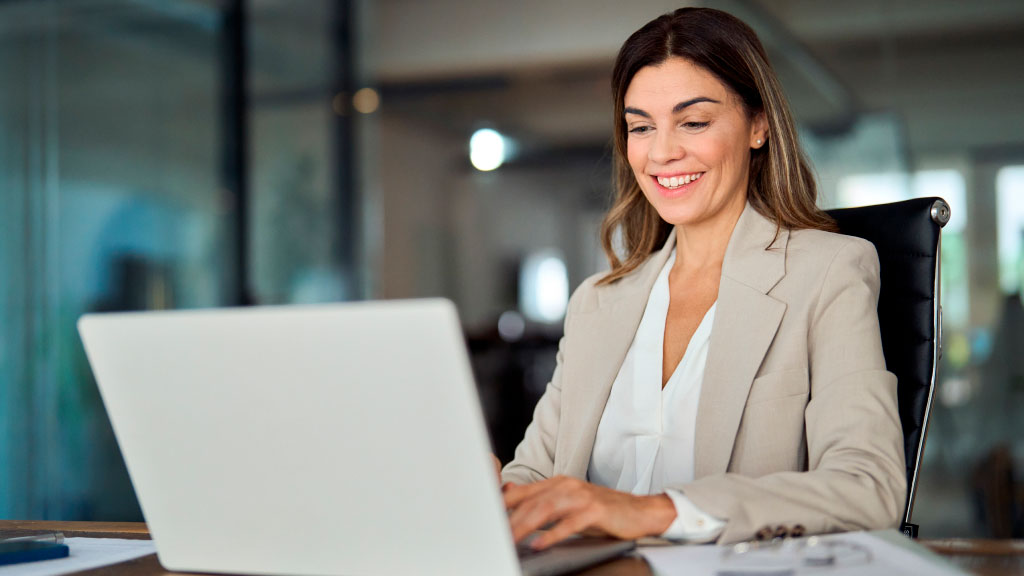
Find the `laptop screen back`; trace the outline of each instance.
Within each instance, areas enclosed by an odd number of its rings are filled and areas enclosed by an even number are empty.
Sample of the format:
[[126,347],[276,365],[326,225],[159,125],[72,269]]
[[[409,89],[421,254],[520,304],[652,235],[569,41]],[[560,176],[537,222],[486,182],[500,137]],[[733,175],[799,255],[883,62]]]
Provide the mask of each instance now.
[[162,564],[170,570],[262,574],[518,574],[518,566],[490,457],[486,432],[454,305],[444,299],[293,307],[87,315],[80,320],[79,329]]

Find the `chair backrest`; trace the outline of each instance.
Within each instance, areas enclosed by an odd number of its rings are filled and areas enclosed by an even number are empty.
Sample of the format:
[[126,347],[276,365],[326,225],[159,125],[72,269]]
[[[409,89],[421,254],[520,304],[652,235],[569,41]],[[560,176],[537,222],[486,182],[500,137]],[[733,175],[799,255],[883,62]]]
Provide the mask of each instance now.
[[936,380],[936,369],[941,350],[940,264],[939,259],[941,228],[949,221],[950,209],[944,200],[932,197],[885,204],[829,211],[842,233],[867,239],[875,245],[879,257],[881,282],[878,310],[883,348],[887,368],[898,377],[899,412],[904,434],[908,489],[903,522],[909,525]]

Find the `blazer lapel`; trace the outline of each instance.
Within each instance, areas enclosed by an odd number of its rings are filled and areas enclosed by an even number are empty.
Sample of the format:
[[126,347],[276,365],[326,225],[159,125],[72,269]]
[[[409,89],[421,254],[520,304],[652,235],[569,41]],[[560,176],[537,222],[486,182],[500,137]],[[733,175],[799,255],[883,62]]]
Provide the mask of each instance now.
[[556,451],[555,472],[582,478],[586,476],[598,426],[610,393],[611,388],[635,335],[644,312],[652,287],[675,245],[675,231],[673,230],[661,250],[655,254],[634,273],[609,286],[596,289],[598,299],[594,306],[577,311],[574,329],[585,341],[585,345],[566,354],[577,354],[572,373],[573,384],[567,383],[563,389],[562,405],[575,407],[572,411],[562,413],[579,415],[563,422],[563,437],[565,450]]
[[785,274],[785,255],[789,232],[781,228],[776,238],[776,226],[759,214],[748,204],[736,225],[726,251],[717,305],[702,385],[695,434],[695,478],[726,472],[750,387],[781,322],[787,305],[767,295]]

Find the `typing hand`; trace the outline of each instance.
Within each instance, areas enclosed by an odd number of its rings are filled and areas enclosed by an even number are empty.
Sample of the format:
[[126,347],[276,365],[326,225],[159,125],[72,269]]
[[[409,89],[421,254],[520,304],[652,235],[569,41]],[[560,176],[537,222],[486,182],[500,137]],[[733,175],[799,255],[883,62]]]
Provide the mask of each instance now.
[[676,516],[674,505],[667,495],[638,496],[594,485],[576,478],[560,476],[527,485],[507,484],[503,487],[505,504],[510,513],[509,517],[515,541],[519,542],[536,530],[550,524],[550,529],[530,543],[534,549],[544,549],[577,533],[599,534],[625,539],[659,535],[667,529]]

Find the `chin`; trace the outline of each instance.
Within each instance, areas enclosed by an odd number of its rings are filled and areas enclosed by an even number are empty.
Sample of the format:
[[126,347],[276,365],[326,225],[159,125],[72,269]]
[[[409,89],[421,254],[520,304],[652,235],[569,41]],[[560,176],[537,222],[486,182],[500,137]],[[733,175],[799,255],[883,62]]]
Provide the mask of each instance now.
[[652,204],[662,219],[673,226],[691,226],[708,222],[723,218],[730,218],[737,210],[741,212],[746,201],[746,196],[741,204],[733,198],[724,203],[715,202],[705,197],[696,197],[666,201],[660,201]]
[[677,206],[659,206],[655,205],[655,208],[661,218],[672,226],[685,226],[700,222],[704,219],[704,212],[691,209],[689,207]]

